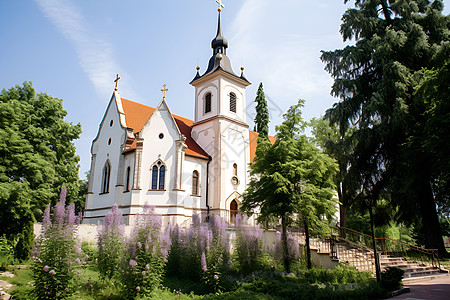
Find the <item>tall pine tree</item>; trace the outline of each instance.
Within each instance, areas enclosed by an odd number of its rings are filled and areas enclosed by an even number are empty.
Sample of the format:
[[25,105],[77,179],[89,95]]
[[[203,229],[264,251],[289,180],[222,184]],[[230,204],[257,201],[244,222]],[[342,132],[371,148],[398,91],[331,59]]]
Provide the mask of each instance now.
[[355,174],[359,174],[366,193],[374,201],[385,193],[390,195],[392,205],[398,207],[399,217],[408,222],[421,221],[425,238],[425,247],[439,249],[440,254],[446,254],[438,221],[433,183],[437,179],[431,168],[433,156],[419,147],[408,142],[413,138],[422,135],[421,129],[414,126],[416,121],[427,109],[426,105],[419,111],[414,103],[414,88],[418,86],[426,68],[440,67],[450,56],[450,17],[442,15],[443,3],[439,0],[433,1],[355,0],[355,7],[346,11],[342,18],[341,32],[344,41],[353,39],[355,44],[334,51],[322,52],[321,60],[327,64],[325,68],[334,79],[332,94],[340,98],[342,102],[336,103],[325,115],[333,123],[338,123],[342,136],[351,125],[355,128],[350,138],[355,146],[351,164]]
[[254,130],[259,133],[259,137],[263,138],[268,139],[269,133],[269,113],[263,89],[263,85],[264,84],[260,83],[255,100],[256,104],[257,102],[256,109],[256,115],[254,121],[255,125]]

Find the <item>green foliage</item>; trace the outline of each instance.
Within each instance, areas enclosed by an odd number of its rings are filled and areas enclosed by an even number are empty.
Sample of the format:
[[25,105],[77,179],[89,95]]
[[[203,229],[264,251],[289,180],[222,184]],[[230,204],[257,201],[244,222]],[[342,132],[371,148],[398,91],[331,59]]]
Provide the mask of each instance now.
[[269,132],[269,113],[263,89],[262,81],[259,86],[257,91],[257,95],[255,99],[256,104],[256,115],[254,120],[255,126],[254,131],[259,133],[258,137],[268,140]]
[[358,272],[355,267],[349,265],[344,263],[340,263],[340,264],[332,269],[314,268],[308,270],[304,269],[298,272],[297,276],[301,278],[305,278],[306,281],[311,284],[314,283],[326,283],[338,285],[344,285],[352,283],[368,283],[372,280],[371,277],[372,276],[371,272]]
[[[23,86],[17,86],[8,90],[3,89],[0,94],[0,199],[2,206],[0,213],[0,234],[15,235],[21,233],[23,224],[35,219],[40,219],[44,208],[50,203],[57,203],[59,186],[66,185],[68,192],[67,198],[69,202],[73,201],[78,192],[78,167],[79,158],[75,153],[75,147],[72,141],[78,138],[81,132],[81,124],[73,125],[63,119],[67,114],[62,105],[62,100],[54,98],[44,93],[36,94],[30,82],[24,82]],[[28,212],[32,213],[33,219]]]
[[387,267],[386,270],[381,273],[380,279],[380,283],[382,287],[389,291],[397,290],[401,287],[402,283],[403,276],[405,272],[404,270],[394,267]]
[[32,267],[34,280],[34,293],[38,299],[44,299],[65,298],[73,293],[72,286],[72,280],[74,276],[74,264],[81,262],[77,255],[81,255],[81,250],[77,244],[76,235],[78,228],[79,221],[74,214],[74,205],[65,206],[65,189],[63,188],[61,192],[61,200],[55,205],[52,220],[50,218],[50,204],[45,211],[41,234],[38,238],[34,255]]
[[17,240],[15,247],[15,256],[18,260],[25,261],[30,258],[31,250],[34,245],[34,224],[33,219],[31,216],[28,221],[23,226],[23,231],[16,236]]
[[[440,164],[448,160],[447,155],[432,146],[422,147],[422,141],[431,134],[433,140],[441,144],[449,143],[445,137],[448,133],[448,112],[428,115],[433,106],[422,97],[415,96],[415,91],[422,81],[424,69],[442,68],[450,56],[449,36],[450,18],[442,15],[443,4],[441,0],[431,1],[400,1],[356,0],[353,8],[348,9],[342,17],[341,33],[344,40],[354,39],[354,43],[342,49],[322,52],[321,59],[326,64],[325,68],[334,79],[332,94],[341,100],[326,112],[326,118],[333,124],[338,124],[342,137],[349,127],[354,130],[348,138],[353,148],[349,171],[354,181],[363,190],[359,197],[360,202],[370,201],[374,204],[381,197],[389,200],[391,207],[399,207],[396,217],[408,223],[421,222],[425,235],[425,243],[428,248],[439,248],[440,253],[445,254],[435,208],[438,200],[438,193],[435,185],[446,186],[442,180],[448,172],[448,167],[432,168],[435,163]],[[443,95],[443,99],[448,99],[448,77],[444,71],[441,81],[432,81],[432,92]],[[433,116],[427,122],[427,116]]]
[[14,263],[14,249],[10,241],[9,242],[5,235],[1,235],[0,238],[0,269],[2,269],[7,266],[13,263]]
[[287,226],[295,220],[294,216],[298,216],[297,221],[308,225],[318,231],[327,230],[336,208],[336,202],[333,197],[334,191],[334,176],[337,168],[334,160],[322,152],[309,142],[306,136],[299,134],[305,129],[306,125],[301,116],[301,109],[304,104],[304,100],[299,100],[298,104],[292,106],[284,116],[284,122],[276,128],[277,132],[277,139],[273,145],[269,141],[258,146],[254,163],[250,168],[252,177],[245,194],[241,209],[248,214],[254,213],[256,208],[260,210],[258,217],[259,222],[271,221],[274,217],[282,220],[282,236],[284,264],[287,272],[289,272],[289,266],[287,244]]

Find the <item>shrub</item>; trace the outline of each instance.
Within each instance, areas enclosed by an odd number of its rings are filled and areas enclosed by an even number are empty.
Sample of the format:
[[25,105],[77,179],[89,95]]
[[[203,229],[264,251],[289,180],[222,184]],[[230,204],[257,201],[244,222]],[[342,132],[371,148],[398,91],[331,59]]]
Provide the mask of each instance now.
[[100,224],[98,228],[98,251],[97,258],[99,271],[102,278],[106,278],[110,279],[117,275],[117,271],[119,270],[124,250],[125,243],[124,228],[121,212],[118,209],[118,207],[116,203],[112,208],[112,211],[107,214],[104,219],[103,224]]
[[34,217],[29,213],[26,221],[21,232],[17,236],[17,242],[15,246],[15,256],[18,260],[23,261],[30,259],[30,253],[33,247],[35,235],[34,234]]
[[307,270],[306,269],[302,270],[297,274],[300,278],[304,278],[308,283],[324,283],[344,285],[350,283],[368,283],[371,279],[371,272],[358,272],[355,267],[349,265],[344,263],[340,263],[339,265],[332,269],[314,268]]
[[394,267],[388,267],[387,269],[380,274],[380,283],[383,288],[390,291],[395,290],[400,288],[402,284],[402,279],[404,274],[404,270]]
[[5,235],[1,235],[3,236],[0,236],[0,268],[4,269],[3,268],[13,263],[14,263],[14,249],[10,242],[8,240]]
[[137,295],[149,295],[155,288],[159,286],[163,275],[170,242],[168,231],[163,235],[161,234],[162,224],[161,216],[154,214],[154,208],[145,204],[143,214],[137,216],[135,224],[132,230],[126,253],[122,262],[122,283],[124,287],[124,291],[127,298],[131,298]]
[[74,205],[65,206],[66,189],[63,187],[61,192],[60,201],[55,205],[53,213],[53,221],[50,217],[50,204],[46,209],[44,213],[43,220],[42,232],[37,241],[34,253],[32,269],[35,281],[34,286],[34,293],[38,299],[46,299],[63,298],[71,294],[71,281],[73,277],[73,263],[81,261],[76,257],[82,253],[75,237],[80,219],[74,215]]
[[247,218],[239,214],[236,217],[236,237],[233,255],[234,268],[239,272],[246,275],[263,268],[263,249],[262,240],[263,230],[257,226],[251,226],[247,225]]

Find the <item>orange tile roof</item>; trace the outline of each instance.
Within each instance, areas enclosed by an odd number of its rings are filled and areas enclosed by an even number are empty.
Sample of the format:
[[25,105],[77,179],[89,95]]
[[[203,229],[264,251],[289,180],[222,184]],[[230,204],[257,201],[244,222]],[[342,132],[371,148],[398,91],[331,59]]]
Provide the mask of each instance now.
[[[258,133],[253,131],[249,131],[250,147],[250,159],[251,163],[253,163],[256,152],[257,142]],[[273,145],[274,141],[275,143],[276,138],[272,136],[269,136],[269,139]]]
[[[155,109],[151,107],[129,100],[122,98],[122,104],[125,114],[125,119],[128,127],[133,129],[134,134],[135,133],[139,132],[145,124]],[[203,158],[209,158],[209,155],[191,138],[191,133],[193,122],[192,120],[176,115],[172,115],[180,131],[186,138],[186,146],[187,144],[186,154]],[[250,160],[253,164],[256,150],[258,133],[253,131],[249,131],[250,147]],[[135,139],[130,147],[123,152],[128,152],[136,149],[136,140]],[[275,137],[269,136],[270,142],[274,143],[276,139]]]
[[[140,131],[150,117],[153,112],[154,112],[155,108],[150,107],[127,99],[122,98],[122,106],[124,110],[127,127],[132,128],[134,133],[136,133]],[[186,152],[187,155],[195,156],[208,159],[209,155],[192,139],[191,134],[191,128],[193,121],[176,115],[172,115],[180,131],[186,138],[186,143],[187,147]],[[136,149],[136,140],[135,139],[130,147],[123,152],[128,152]]]

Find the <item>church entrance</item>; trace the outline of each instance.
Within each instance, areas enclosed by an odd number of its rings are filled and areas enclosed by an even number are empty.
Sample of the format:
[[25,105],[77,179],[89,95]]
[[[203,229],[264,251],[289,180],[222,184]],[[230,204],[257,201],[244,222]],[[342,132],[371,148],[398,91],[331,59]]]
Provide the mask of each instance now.
[[238,212],[238,205],[236,201],[237,200],[233,200],[230,204],[230,223],[235,223],[236,216]]

